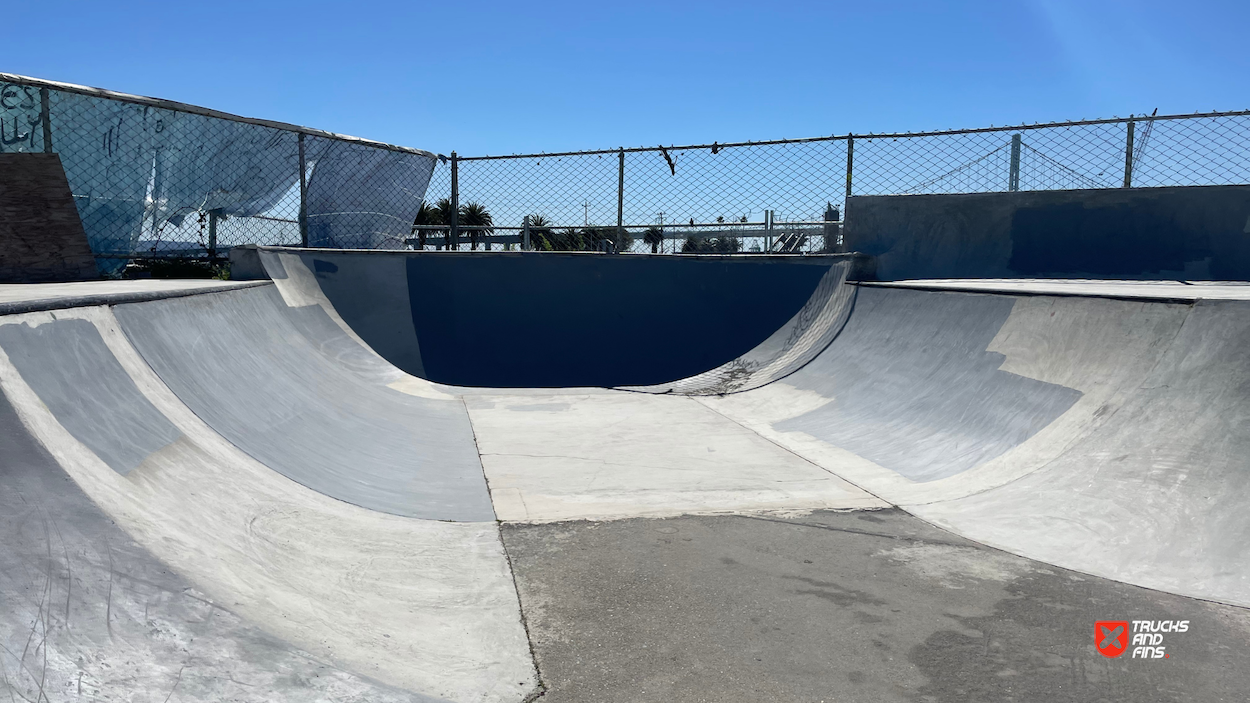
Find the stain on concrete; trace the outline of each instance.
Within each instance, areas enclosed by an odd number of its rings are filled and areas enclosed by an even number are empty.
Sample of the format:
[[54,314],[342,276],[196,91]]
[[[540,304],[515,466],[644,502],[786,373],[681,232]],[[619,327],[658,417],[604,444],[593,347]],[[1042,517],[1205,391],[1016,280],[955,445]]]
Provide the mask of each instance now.
[[[989,549],[937,529],[896,509],[871,512],[872,531],[863,530],[865,514],[822,511],[794,519],[721,516],[502,526],[538,664],[547,689],[544,703],[593,701],[642,703],[850,701],[855,702],[1053,701],[1242,700],[1237,692],[1250,684],[1250,617],[1241,609],[1185,599],[1070,572]],[[1175,659],[1147,661],[1107,660],[1092,647],[1095,619],[1167,618],[1193,620],[1192,636],[1177,642]]]

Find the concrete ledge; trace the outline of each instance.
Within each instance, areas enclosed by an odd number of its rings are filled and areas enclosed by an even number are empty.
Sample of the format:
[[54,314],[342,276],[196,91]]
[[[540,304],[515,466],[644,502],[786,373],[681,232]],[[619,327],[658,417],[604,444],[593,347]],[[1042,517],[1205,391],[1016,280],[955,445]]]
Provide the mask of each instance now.
[[106,281],[73,283],[0,285],[0,316],[50,310],[141,302],[247,288],[272,284],[271,281],[234,282],[226,281]]
[[859,285],[924,290],[970,292],[1018,295],[1070,296],[1185,303],[1201,300],[1250,300],[1250,283],[1228,282],[1130,281],[1106,280],[1018,279],[919,279],[889,282],[859,282]]

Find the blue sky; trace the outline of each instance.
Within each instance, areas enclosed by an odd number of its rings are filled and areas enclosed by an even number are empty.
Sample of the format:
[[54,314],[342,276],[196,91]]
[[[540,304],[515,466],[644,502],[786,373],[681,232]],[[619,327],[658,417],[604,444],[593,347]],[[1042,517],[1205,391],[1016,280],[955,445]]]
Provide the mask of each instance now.
[[1125,115],[1159,109],[1161,114],[1250,107],[1250,2],[1071,1],[811,3],[666,2],[652,3],[350,2],[87,3],[46,0],[9,7],[0,65],[4,71],[149,95],[437,151],[472,155],[812,136],[836,133],[921,130]]

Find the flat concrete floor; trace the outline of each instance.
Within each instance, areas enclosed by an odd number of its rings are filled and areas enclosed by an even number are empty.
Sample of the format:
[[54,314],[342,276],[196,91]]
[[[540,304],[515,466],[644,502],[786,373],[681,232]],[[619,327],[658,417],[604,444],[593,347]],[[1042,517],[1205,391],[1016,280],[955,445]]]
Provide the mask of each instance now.
[[[1060,569],[984,547],[941,530],[895,509],[773,517],[727,516],[504,525],[503,530],[548,703],[611,701],[680,703],[886,701],[964,702],[975,701],[1244,701],[1250,686],[1250,611],[1157,592]],[[1187,633],[1165,635],[1166,659],[1105,658],[1094,647],[1096,620],[1190,620]]]

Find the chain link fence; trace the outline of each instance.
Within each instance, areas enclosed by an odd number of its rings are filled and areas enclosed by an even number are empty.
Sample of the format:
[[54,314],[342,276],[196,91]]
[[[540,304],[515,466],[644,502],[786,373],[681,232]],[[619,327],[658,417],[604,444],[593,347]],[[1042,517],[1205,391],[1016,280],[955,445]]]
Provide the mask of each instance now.
[[509,232],[495,240],[507,244],[524,238],[527,217],[533,248],[587,248],[664,252],[750,251],[804,253],[837,250],[846,198],[852,195],[938,194],[1169,186],[1250,184],[1250,111],[1154,116],[921,133],[846,135],[796,140],[640,148],[510,156],[456,157],[437,168],[426,200],[452,199],[489,213],[493,232]]
[[267,121],[248,119],[178,103],[0,74],[0,152],[58,153],[99,269],[106,275],[117,275],[130,260],[158,258],[217,258],[233,246],[248,243],[349,248],[404,248],[437,158],[431,153]]
[[92,247],[106,273],[142,256],[214,257],[230,246],[246,243],[393,249],[528,249],[666,253],[817,252],[838,250],[846,198],[855,195],[964,193],[1250,183],[1250,111],[1125,118],[922,133],[842,135],[804,139],[502,156],[445,156],[283,124],[241,118],[191,106],[0,74],[0,151],[53,151],[60,154]]

